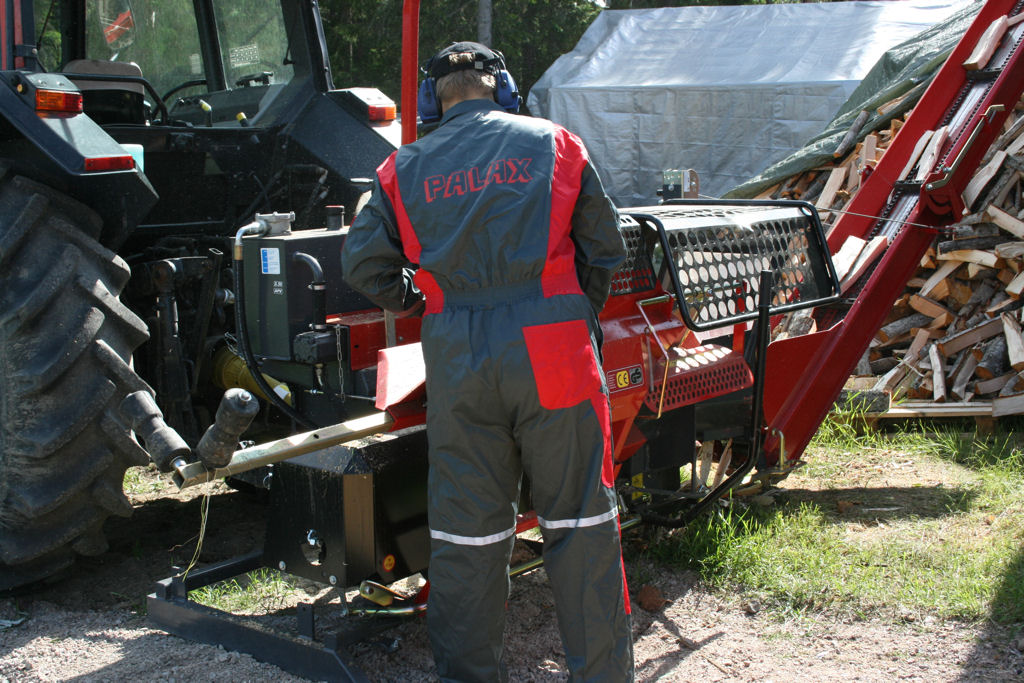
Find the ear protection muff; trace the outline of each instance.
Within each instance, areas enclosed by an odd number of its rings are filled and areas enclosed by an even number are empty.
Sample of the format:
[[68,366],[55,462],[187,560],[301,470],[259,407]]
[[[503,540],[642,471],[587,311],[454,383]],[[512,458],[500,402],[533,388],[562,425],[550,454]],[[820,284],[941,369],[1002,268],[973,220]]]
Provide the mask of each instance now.
[[494,99],[501,107],[510,113],[518,113],[522,100],[514,79],[506,69],[503,55],[499,52],[474,43],[454,43],[429,59],[422,69],[426,77],[420,84],[417,96],[417,107],[422,123],[434,123],[442,118],[442,107],[436,93],[436,79],[454,71],[442,57],[454,52],[476,52],[480,61],[475,65],[467,65],[462,69],[478,68],[495,76],[496,84]]
[[518,88],[512,76],[504,67],[504,63],[502,58],[500,70],[495,74],[497,83],[495,94],[495,101],[509,113],[517,113],[520,107],[522,99],[519,93]]
[[432,123],[441,119],[441,104],[436,95],[435,82],[435,78],[427,76],[420,84],[417,97],[417,109],[422,122],[425,123]]

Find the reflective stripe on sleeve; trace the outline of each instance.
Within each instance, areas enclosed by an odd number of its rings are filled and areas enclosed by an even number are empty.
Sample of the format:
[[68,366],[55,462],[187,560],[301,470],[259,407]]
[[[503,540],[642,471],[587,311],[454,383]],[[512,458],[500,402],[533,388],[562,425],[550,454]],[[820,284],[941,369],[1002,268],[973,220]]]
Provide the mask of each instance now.
[[511,537],[515,534],[515,526],[505,531],[485,536],[462,536],[439,531],[432,529],[430,531],[431,538],[446,541],[460,545],[475,546],[483,546],[499,542],[507,539]]
[[594,526],[617,518],[618,514],[618,509],[614,508],[600,515],[583,518],[560,520],[547,520],[538,516],[538,521],[541,527],[549,529],[568,528],[578,528]]

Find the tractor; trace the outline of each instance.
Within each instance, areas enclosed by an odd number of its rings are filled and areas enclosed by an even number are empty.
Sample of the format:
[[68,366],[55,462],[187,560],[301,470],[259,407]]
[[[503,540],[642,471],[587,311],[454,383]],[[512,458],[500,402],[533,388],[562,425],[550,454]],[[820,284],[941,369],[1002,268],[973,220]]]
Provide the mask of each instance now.
[[[0,228],[0,319],[0,590],[56,575],[78,556],[104,552],[103,520],[131,511],[121,487],[126,467],[149,463],[131,421],[163,418],[160,435],[177,435],[193,447],[213,420],[224,388],[252,386],[267,408],[245,438],[260,441],[372,411],[372,402],[344,396],[371,393],[338,361],[339,327],[310,329],[305,321],[320,295],[307,288],[315,277],[327,282],[326,304],[334,311],[371,307],[339,286],[338,240],[346,208],[351,217],[378,164],[400,143],[394,103],[374,88],[335,89],[316,3],[295,1],[12,0],[1,3]],[[320,235],[291,251],[307,254],[308,261],[283,263],[270,288],[252,294],[254,305],[263,295],[298,308],[266,308],[252,319],[252,346],[275,385],[265,391],[262,373],[250,373],[241,346],[248,340],[236,324],[231,244],[238,228],[278,205],[295,214],[293,228],[322,227]],[[120,403],[139,390],[153,397],[125,418]],[[306,333],[301,362],[292,361],[292,337]],[[165,460],[182,441],[161,442]]]
[[[104,552],[103,520],[131,511],[121,489],[126,467],[153,462],[182,488],[225,476],[269,489],[266,538],[249,555],[161,580],[147,602],[150,620],[170,632],[251,652],[311,678],[361,680],[344,651],[349,636],[317,626],[309,604],[297,610],[299,637],[274,636],[191,601],[188,592],[263,566],[343,589],[360,587],[341,615],[398,616],[423,612],[424,602],[392,597],[388,584],[427,569],[425,396],[418,318],[394,318],[352,291],[340,278],[340,247],[378,164],[400,144],[416,139],[417,0],[405,0],[400,121],[394,103],[374,88],[334,89],[315,1],[0,0],[0,380],[0,591],[57,576],[80,555]],[[601,317],[604,369],[611,407],[614,467],[624,528],[642,521],[680,528],[724,496],[773,484],[801,465],[804,450],[939,229],[963,214],[961,192],[1022,93],[1024,23],[1014,23],[999,40],[988,69],[968,74],[962,65],[994,19],[1019,14],[1024,0],[988,0],[846,212],[826,233],[813,205],[790,201],[667,200],[654,207],[620,207],[620,228],[628,253]],[[881,236],[887,245],[872,268],[841,289],[831,258],[847,238]],[[813,315],[817,332],[772,340],[769,333],[783,315]],[[913,150],[923,134],[945,124],[949,138],[918,173]],[[537,524],[525,485],[516,529],[527,537]],[[513,568],[515,574],[540,566],[540,557]]]

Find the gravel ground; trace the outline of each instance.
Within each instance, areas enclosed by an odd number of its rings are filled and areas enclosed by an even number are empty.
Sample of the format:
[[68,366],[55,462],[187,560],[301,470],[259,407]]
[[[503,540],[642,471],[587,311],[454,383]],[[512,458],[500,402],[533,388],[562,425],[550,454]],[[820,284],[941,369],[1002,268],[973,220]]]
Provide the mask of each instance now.
[[[809,615],[785,617],[738,597],[713,593],[688,572],[672,573],[641,560],[626,562],[635,609],[633,613],[637,681],[899,681],[1024,681],[1024,636],[992,625],[971,625],[900,612],[861,620]],[[169,575],[171,566],[187,563],[193,549],[199,506],[194,494],[167,497],[162,491],[134,495],[135,518],[109,524],[112,547],[108,554],[81,562],[73,574],[51,587],[0,600],[0,681],[274,681],[282,683],[305,680],[245,655],[187,641],[154,629],[144,617],[143,599],[155,580]],[[551,596],[543,569],[514,579],[508,610],[506,655],[513,681],[560,681],[566,678]],[[436,681],[422,620],[414,618],[370,641],[353,647],[356,664],[373,681]],[[261,539],[261,504],[233,491],[214,496],[202,561],[213,562],[243,553]]]

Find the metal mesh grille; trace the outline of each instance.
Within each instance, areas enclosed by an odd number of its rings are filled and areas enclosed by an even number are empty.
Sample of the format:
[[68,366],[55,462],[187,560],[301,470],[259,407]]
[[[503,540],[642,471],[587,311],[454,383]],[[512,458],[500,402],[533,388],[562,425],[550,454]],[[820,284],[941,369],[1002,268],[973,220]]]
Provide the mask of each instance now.
[[611,296],[647,291],[654,288],[656,280],[650,256],[650,247],[645,243],[642,229],[638,222],[630,216],[623,214],[620,218],[620,231],[625,244],[627,255],[625,261],[613,277],[611,283]]
[[830,273],[827,249],[817,223],[799,207],[731,206],[684,206],[667,205],[648,209],[649,215],[663,224],[669,257],[664,263],[674,265],[684,304],[684,316],[694,329],[710,329],[754,318],[760,297],[759,272],[767,269],[773,273],[772,308],[799,307],[834,295],[834,281]]

